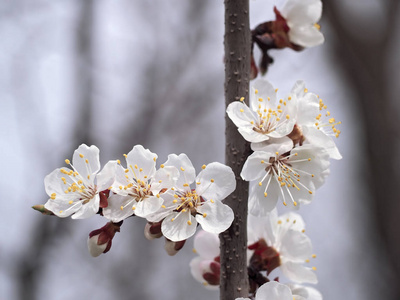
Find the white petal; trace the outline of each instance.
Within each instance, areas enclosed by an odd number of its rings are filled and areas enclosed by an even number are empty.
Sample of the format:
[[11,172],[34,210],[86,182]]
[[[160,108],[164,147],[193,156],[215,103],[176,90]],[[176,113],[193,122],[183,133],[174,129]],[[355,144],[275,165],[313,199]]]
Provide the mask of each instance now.
[[[72,164],[75,169],[81,176],[86,184],[91,184],[94,179],[93,175],[97,173],[100,169],[99,153],[99,149],[93,145],[89,147],[83,143],[75,150],[73,155]],[[79,156],[83,154],[83,157]],[[87,177],[90,176],[90,179]]]
[[187,155],[182,153],[178,156],[175,154],[171,154],[169,155],[167,160],[164,165],[167,166],[172,166],[176,168],[179,172],[179,177],[176,182],[176,186],[181,190],[185,183],[190,185],[195,179],[195,170],[190,160],[187,156]]
[[299,45],[303,47],[311,47],[319,45],[323,43],[324,41],[324,37],[322,33],[315,27],[311,25],[312,26],[295,27],[291,28],[288,33],[290,41],[295,44]]
[[312,256],[312,247],[311,240],[305,234],[300,231],[292,230],[288,230],[281,240],[281,246],[279,251],[282,256],[286,259],[295,262],[303,262],[307,259]]
[[274,232],[277,225],[276,221],[277,217],[277,209],[273,209],[266,217],[256,217],[250,214],[248,216],[248,244],[252,244],[256,242],[262,238],[264,238],[268,245],[275,245],[275,236]]
[[115,194],[115,195],[110,196],[108,199],[108,206],[105,208],[103,208],[103,213],[104,217],[110,220],[115,223],[123,220],[134,214],[134,210],[132,210],[132,206],[135,201],[131,196],[123,196]]
[[239,133],[241,134],[246,141],[254,143],[262,142],[267,140],[270,138],[269,135],[264,134],[257,132],[252,129],[244,128],[245,127],[241,127],[239,128],[238,129]]
[[311,268],[304,267],[302,263],[296,263],[288,261],[281,264],[280,268],[285,276],[289,279],[295,282],[300,283],[311,283],[315,284],[318,282],[317,277],[314,271],[313,272]]
[[259,179],[260,179],[266,175],[266,170],[265,172],[266,167],[270,166],[269,159],[271,156],[275,156],[276,155],[269,152],[259,151],[255,151],[257,152],[252,153],[247,159],[243,167],[240,175],[241,175],[242,179],[246,180],[247,181],[253,181]]
[[[265,103],[269,102],[271,107],[275,105],[276,99],[276,94],[275,89],[270,82],[266,80],[261,78],[257,78],[257,79],[253,81],[251,85],[250,98],[250,106],[253,111],[257,111],[259,103],[258,99],[261,98],[265,101]],[[257,89],[258,93],[256,94],[255,92]],[[268,102],[268,98],[269,96],[270,100]]]
[[99,209],[99,205],[100,199],[98,194],[96,194],[90,201],[84,204],[82,204],[82,206],[73,216],[72,214],[72,219],[81,219],[88,218],[95,215],[97,213]]
[[219,256],[220,252],[219,243],[220,245],[219,239],[217,234],[208,232],[203,230],[200,230],[196,235],[194,241],[194,247],[197,253],[203,258],[212,260],[216,257]]
[[150,196],[149,198],[145,198],[144,200],[137,202],[132,205],[136,208],[134,211],[135,215],[141,217],[146,217],[149,215],[154,213],[160,209],[163,203],[163,199],[161,197],[159,198],[155,196]]
[[214,203],[207,201],[200,207],[196,210],[202,215],[196,215],[196,220],[201,224],[203,229],[209,232],[218,234],[224,231],[229,228],[233,221],[234,215],[232,209],[228,206],[219,201],[214,201]]
[[59,197],[55,199],[49,199],[44,206],[47,209],[51,211],[57,216],[62,218],[67,217],[79,210],[82,206],[81,201],[74,202],[72,205],[68,202],[72,200],[62,198]]
[[[134,176],[131,171],[125,174],[125,170],[121,165],[117,165],[115,171],[115,177],[114,182],[112,185],[112,191],[122,196],[127,196],[128,194],[128,190],[122,188],[126,186],[130,183],[135,183],[135,182],[132,176]],[[126,175],[128,175],[128,178],[126,178]]]
[[[286,284],[291,290],[293,295],[302,297],[303,299],[310,300],[321,300],[323,299],[321,293],[317,290],[313,288],[299,285],[297,284]],[[297,297],[296,300],[298,299]]]
[[102,254],[107,247],[107,243],[100,245],[97,244],[99,236],[99,234],[87,239],[87,244],[89,252],[93,257],[97,257]]
[[315,122],[316,122],[316,118],[320,112],[319,107],[320,107],[318,98],[315,94],[311,93],[307,93],[302,97],[298,99],[298,103],[296,121],[298,125],[302,127],[305,126],[314,126]]
[[244,127],[250,129],[252,129],[254,125],[249,122],[253,121],[254,123],[256,123],[258,119],[257,118],[255,112],[251,111],[249,107],[245,104],[241,102],[237,101],[236,101],[229,104],[226,111],[229,117],[237,127]]
[[[164,236],[174,242],[185,240],[192,236],[195,233],[197,225],[197,221],[191,216],[189,212],[184,212],[186,213],[180,212],[181,213],[175,212],[167,216],[162,223],[161,229]],[[188,224],[188,221],[190,221],[191,225]]]
[[281,138],[291,133],[293,129],[296,122],[292,115],[292,117],[291,119],[279,122],[274,131],[270,132],[268,135],[272,138]]
[[[265,216],[276,207],[277,202],[279,198],[279,188],[276,183],[274,179],[272,179],[269,188],[265,190],[266,186],[266,182],[261,186],[257,183],[250,184],[249,207],[249,213],[255,216]],[[265,197],[265,191],[267,194]]]
[[196,190],[197,194],[201,196],[206,200],[212,199],[217,201],[221,201],[224,199],[234,191],[236,187],[236,183],[235,176],[231,168],[218,162],[214,162],[207,165],[205,169],[200,172],[196,179]]
[[311,127],[312,126],[304,128],[303,132],[306,138],[306,141],[315,146],[319,147],[324,148],[332,159],[336,159],[338,160],[342,158],[342,157],[335,143],[331,137],[327,135],[322,131],[318,129],[313,126]]
[[150,222],[158,222],[160,221],[172,213],[172,211],[178,206],[172,202],[175,200],[174,196],[174,192],[170,190],[166,191],[168,192],[163,193],[160,195],[164,201],[163,204],[166,207],[161,207],[158,211],[152,214],[146,216],[146,219]]
[[142,145],[136,145],[128,154],[126,158],[127,164],[127,168],[134,174],[134,178],[144,180],[144,177],[147,176],[147,179],[155,175],[156,169],[156,162],[157,156],[154,152],[153,154],[149,149],[145,149]]
[[293,148],[293,141],[289,138],[285,136],[286,137],[276,138],[271,138],[267,141],[262,142],[258,143],[251,143],[251,149],[254,151],[259,151],[270,152],[274,153],[278,151],[279,153],[279,150],[281,154],[286,152]]
[[263,284],[257,291],[255,300],[293,300],[293,297],[290,288],[285,285],[275,281],[270,281],[270,282]]
[[[72,199],[77,198],[76,194],[71,192],[66,194],[65,191],[74,181],[71,177],[62,173],[61,174],[61,170],[65,170],[67,172],[71,171],[70,169],[66,168],[60,168],[55,170],[49,174],[45,177],[44,182],[46,193],[50,196],[54,193],[56,194],[56,198],[62,197],[64,199]],[[60,178],[65,178],[66,184],[64,184],[63,180]]]
[[168,189],[174,187],[179,176],[179,172],[178,172],[177,168],[176,168],[172,166],[164,166],[164,168],[161,168],[157,170],[152,181],[151,188],[153,192],[153,194],[157,194],[158,193],[163,189]]
[[101,172],[96,175],[97,185],[97,190],[100,191],[107,189],[114,183],[116,174],[117,161],[109,161],[103,168]]
[[286,18],[289,24],[297,25],[312,24],[318,22],[321,17],[322,11],[322,4],[321,0],[288,0],[284,5],[281,10],[282,15]]

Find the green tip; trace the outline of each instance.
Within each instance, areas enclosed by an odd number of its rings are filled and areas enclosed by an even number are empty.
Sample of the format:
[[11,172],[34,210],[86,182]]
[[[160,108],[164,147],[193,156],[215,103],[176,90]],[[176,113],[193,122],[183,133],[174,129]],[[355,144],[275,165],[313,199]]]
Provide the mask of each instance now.
[[54,215],[53,213],[45,208],[44,205],[35,205],[31,207],[33,208],[33,209],[40,212],[44,215]]

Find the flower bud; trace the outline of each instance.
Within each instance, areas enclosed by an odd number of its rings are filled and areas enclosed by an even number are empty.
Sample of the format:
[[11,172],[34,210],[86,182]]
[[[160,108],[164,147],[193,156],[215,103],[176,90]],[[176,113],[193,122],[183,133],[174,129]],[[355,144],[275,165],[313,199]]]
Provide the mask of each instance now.
[[156,238],[160,238],[163,235],[161,231],[161,223],[163,222],[151,223],[153,222],[148,222],[145,226],[144,230],[144,234],[147,240],[152,240]]
[[177,253],[178,253],[180,249],[182,249],[186,241],[186,240],[175,242],[172,241],[168,239],[165,239],[165,245],[164,247],[168,255],[173,256]]
[[99,229],[92,231],[89,235],[87,242],[89,253],[94,257],[96,257],[103,253],[107,253],[110,249],[112,244],[112,240],[116,232],[120,232],[120,226],[122,225],[122,221],[117,223],[109,222],[106,225]]

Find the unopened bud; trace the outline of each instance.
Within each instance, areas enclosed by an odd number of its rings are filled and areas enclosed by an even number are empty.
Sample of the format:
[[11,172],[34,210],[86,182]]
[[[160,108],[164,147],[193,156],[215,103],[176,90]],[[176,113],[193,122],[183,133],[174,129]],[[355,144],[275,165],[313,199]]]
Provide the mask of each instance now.
[[163,235],[161,231],[161,223],[163,222],[151,223],[150,222],[145,225],[144,232],[145,237],[149,240],[152,240],[156,238],[160,238]]
[[92,231],[89,235],[87,243],[89,252],[93,257],[96,257],[103,253],[107,253],[110,249],[112,244],[112,240],[116,232],[120,232],[120,226],[122,225],[122,221],[117,223],[109,222],[106,225],[99,229]]
[[168,239],[165,239],[165,245],[164,247],[168,255],[173,256],[177,253],[178,253],[180,249],[182,249],[186,241],[186,240],[175,242],[172,241]]

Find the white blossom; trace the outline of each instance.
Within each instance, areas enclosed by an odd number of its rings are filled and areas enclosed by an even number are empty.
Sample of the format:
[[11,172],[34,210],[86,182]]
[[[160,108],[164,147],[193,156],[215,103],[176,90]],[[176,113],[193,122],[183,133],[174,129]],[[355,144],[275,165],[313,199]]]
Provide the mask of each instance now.
[[244,180],[253,181],[250,188],[249,203],[249,212],[256,216],[264,216],[269,212],[276,207],[279,198],[285,206],[298,208],[300,203],[306,204],[312,201],[315,190],[321,186],[329,172],[329,157],[327,153],[319,148],[312,145],[305,145],[293,148],[293,141],[286,137],[281,142],[268,145],[261,151],[257,151],[250,155],[246,161],[241,172],[241,176]]
[[205,231],[219,233],[227,229],[231,224],[234,218],[232,208],[220,202],[235,190],[236,184],[235,176],[231,168],[217,162],[211,163],[207,166],[203,165],[201,172],[195,178],[195,170],[189,158],[184,154],[177,155],[171,154],[165,164],[165,167],[169,166],[176,167],[180,174],[175,187],[168,192],[169,198],[166,199],[161,209],[157,212],[147,217],[147,221],[156,222],[163,220],[161,228],[163,235],[167,238],[173,241],[179,241],[187,239],[194,234],[198,223],[200,223]]
[[320,31],[320,27],[317,22],[320,20],[322,12],[322,4],[321,0],[287,0],[280,11],[282,16],[284,17],[289,28],[288,36],[291,42],[302,47],[311,47],[319,45],[324,42],[324,36]]
[[[305,225],[301,216],[295,213],[291,212],[278,217],[276,208],[267,217],[259,218],[249,215],[248,222],[248,241],[249,245],[259,243],[258,247],[271,247],[275,253],[279,253],[279,268],[286,277],[292,281],[298,283],[317,283],[317,277],[315,273],[316,268],[304,266],[309,263],[311,258],[317,257],[312,252],[312,246],[311,241],[305,233]],[[248,246],[250,249],[255,247]]]
[[238,128],[238,130],[245,139],[250,142],[260,142],[265,141],[271,138],[280,138],[286,136],[292,131],[295,121],[291,113],[294,109],[290,98],[277,100],[277,90],[267,81],[263,79],[256,79],[252,85],[250,95],[250,108],[244,102],[244,98],[241,98],[241,101],[235,101],[229,104],[227,109],[227,113],[230,118]]
[[81,219],[90,217],[98,212],[100,199],[99,192],[109,188],[114,180],[115,174],[116,161],[112,161],[108,162],[100,173],[99,150],[96,146],[89,146],[83,144],[73,153],[72,165],[68,159],[64,161],[73,168],[60,168],[55,170],[45,177],[44,181],[46,192],[50,197],[44,207],[51,211],[56,215],[60,217],[67,217],[71,215],[75,219]]
[[126,169],[118,165],[116,171],[116,178],[111,190],[116,194],[109,197],[108,202],[108,206],[102,210],[105,217],[114,222],[119,222],[134,214],[140,217],[145,217],[155,212],[160,209],[166,197],[171,197],[168,193],[164,193],[164,191],[174,186],[178,171],[173,167],[160,168],[156,172],[156,163],[157,155],[140,145],[137,145],[125,156],[127,165]]

